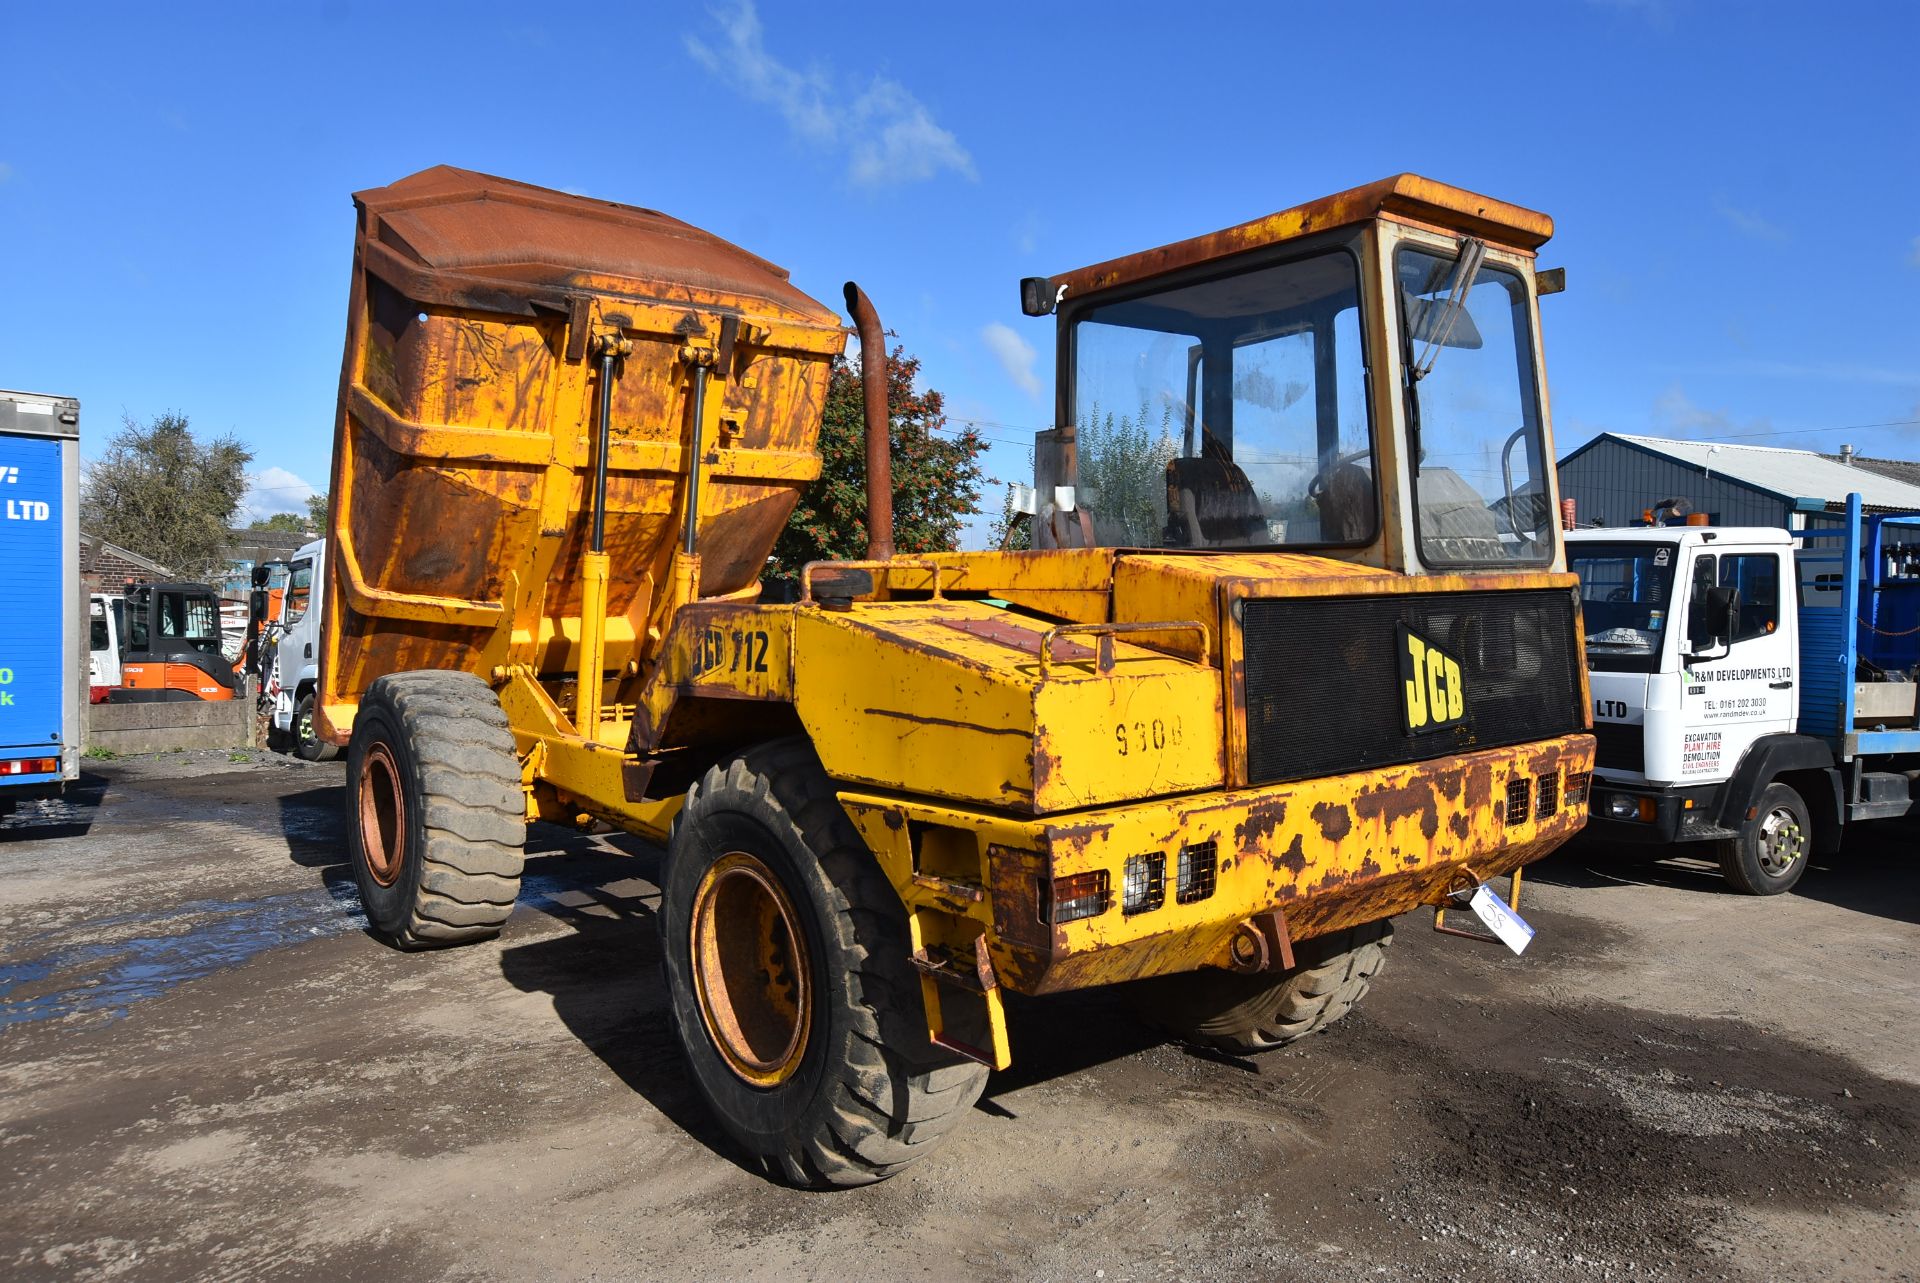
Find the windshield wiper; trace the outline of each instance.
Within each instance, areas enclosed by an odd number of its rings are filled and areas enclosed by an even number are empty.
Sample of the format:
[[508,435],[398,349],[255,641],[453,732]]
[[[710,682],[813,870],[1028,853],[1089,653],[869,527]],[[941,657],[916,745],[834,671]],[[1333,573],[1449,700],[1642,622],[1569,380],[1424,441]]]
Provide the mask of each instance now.
[[1477,238],[1465,237],[1462,241],[1448,293],[1439,316],[1433,317],[1430,312],[1423,317],[1426,345],[1413,365],[1412,376],[1416,382],[1427,376],[1437,359],[1438,352],[1446,345],[1459,318],[1485,255],[1486,244]]

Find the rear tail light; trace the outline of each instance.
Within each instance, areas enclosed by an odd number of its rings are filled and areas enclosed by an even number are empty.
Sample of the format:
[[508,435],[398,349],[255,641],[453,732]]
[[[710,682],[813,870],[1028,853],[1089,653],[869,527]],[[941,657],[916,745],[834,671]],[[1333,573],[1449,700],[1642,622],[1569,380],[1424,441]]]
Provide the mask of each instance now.
[[33,758],[31,759],[18,759],[0,760],[0,776],[8,776],[53,773],[59,771],[59,758]]
[[1159,908],[1165,901],[1165,856],[1160,851],[1131,856],[1125,862],[1123,879],[1122,908],[1124,914],[1133,915]]
[[1198,844],[1183,845],[1179,854],[1176,897],[1179,903],[1186,904],[1206,899],[1214,892],[1216,880],[1217,845],[1215,841],[1209,840]]
[[1559,807],[1559,779],[1557,773],[1550,772],[1537,778],[1537,795],[1536,814],[1538,819],[1545,820],[1555,815]]
[[1041,916],[1044,921],[1055,925],[1099,915],[1110,906],[1109,874],[1103,869],[1042,882]]
[[1571,810],[1586,805],[1590,777],[1588,773],[1578,772],[1566,775],[1562,795],[1563,804]]

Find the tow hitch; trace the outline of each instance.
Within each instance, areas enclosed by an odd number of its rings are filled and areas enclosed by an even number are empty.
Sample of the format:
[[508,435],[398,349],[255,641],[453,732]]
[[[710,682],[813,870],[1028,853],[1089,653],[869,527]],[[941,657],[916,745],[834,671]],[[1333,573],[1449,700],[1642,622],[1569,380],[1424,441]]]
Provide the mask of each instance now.
[[[1516,867],[1511,874],[1509,893],[1504,901],[1494,892],[1490,883],[1482,880],[1470,869],[1462,868],[1440,902],[1435,905],[1433,927],[1436,932],[1478,941],[1503,944],[1517,956],[1523,953],[1535,935],[1535,929],[1523,919],[1517,911],[1522,885],[1522,870]],[[1447,925],[1446,917],[1450,909],[1463,909],[1471,912],[1488,929],[1485,933]]]

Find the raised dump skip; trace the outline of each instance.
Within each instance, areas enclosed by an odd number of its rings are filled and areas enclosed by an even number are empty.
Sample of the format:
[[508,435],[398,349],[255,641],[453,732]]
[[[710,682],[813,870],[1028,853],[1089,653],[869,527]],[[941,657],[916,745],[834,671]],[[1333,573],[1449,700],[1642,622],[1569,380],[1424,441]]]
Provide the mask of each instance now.
[[[697,510],[698,596],[751,594],[780,529],[820,464],[814,452],[831,360],[845,345],[837,315],[791,286],[784,270],[667,215],[442,166],[357,195],[358,227],[332,478],[336,606],[326,624],[323,720],[341,740],[364,688],[383,672],[453,668],[485,675],[509,663],[556,675],[575,669],[594,486],[602,351],[614,351],[604,525],[609,565],[604,672],[647,664],[671,604],[669,570],[687,512],[694,401],[703,400]],[[694,396],[699,369],[707,372],[704,398]]]

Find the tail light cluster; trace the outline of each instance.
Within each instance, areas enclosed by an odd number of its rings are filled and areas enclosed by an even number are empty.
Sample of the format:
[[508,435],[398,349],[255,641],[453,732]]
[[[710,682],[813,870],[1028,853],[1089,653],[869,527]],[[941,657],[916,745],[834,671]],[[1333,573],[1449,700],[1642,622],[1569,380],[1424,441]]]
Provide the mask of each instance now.
[[50,758],[36,758],[0,760],[0,776],[9,776],[56,773],[60,766],[58,757]]
[[[1054,925],[1099,915],[1112,906],[1109,874],[1103,870],[1075,874],[1041,882],[1040,913],[1042,921]],[[1120,899],[1122,913],[1129,917],[1161,908],[1166,903],[1168,856],[1162,852],[1146,852],[1129,857],[1124,863]],[[1179,850],[1175,861],[1174,892],[1176,903],[1189,904],[1205,900],[1213,894],[1217,883],[1218,857],[1216,841],[1210,839],[1204,842],[1185,844]]]
[[1530,817],[1542,821],[1552,818],[1564,808],[1580,808],[1586,804],[1590,776],[1583,772],[1566,774],[1563,787],[1559,772],[1549,772],[1532,779],[1517,776],[1508,782],[1504,807],[1501,815],[1506,825],[1512,826],[1527,822]]

